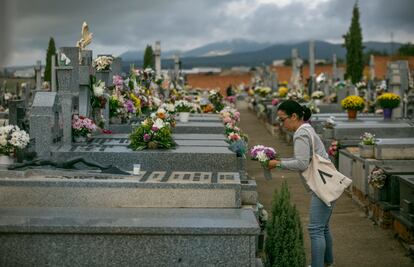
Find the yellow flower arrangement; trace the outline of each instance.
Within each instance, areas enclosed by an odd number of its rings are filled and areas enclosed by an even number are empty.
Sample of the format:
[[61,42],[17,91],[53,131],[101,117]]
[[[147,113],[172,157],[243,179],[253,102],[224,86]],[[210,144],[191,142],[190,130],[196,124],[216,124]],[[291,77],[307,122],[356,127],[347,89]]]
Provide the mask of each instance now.
[[130,99],[134,102],[134,106],[137,108],[140,108],[141,106],[141,100],[132,93],[130,93]]
[[376,100],[379,106],[380,106],[383,108],[395,108],[399,106],[400,102],[401,99],[399,95],[392,93],[385,93],[381,95],[376,99]]
[[286,97],[287,94],[289,90],[287,89],[289,88],[282,86],[284,87],[279,87],[278,91],[279,95],[279,97]]
[[363,98],[355,95],[351,95],[342,100],[341,103],[342,107],[346,110],[354,110],[361,111],[365,107],[365,103]]

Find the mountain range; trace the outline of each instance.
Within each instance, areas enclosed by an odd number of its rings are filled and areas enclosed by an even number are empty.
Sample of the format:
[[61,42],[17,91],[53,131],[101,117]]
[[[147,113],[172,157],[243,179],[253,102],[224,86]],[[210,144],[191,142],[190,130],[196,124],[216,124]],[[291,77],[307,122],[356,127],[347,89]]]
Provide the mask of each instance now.
[[[309,55],[309,42],[302,42],[290,44],[280,44],[262,43],[241,39],[235,39],[235,40],[211,43],[188,51],[180,51],[176,50],[168,51],[162,51],[161,55],[162,59],[162,68],[172,68],[174,63],[171,56],[178,54],[181,60],[182,68],[186,69],[196,67],[223,67],[246,66],[250,67],[265,64],[271,64],[274,60],[291,58],[291,52],[293,48],[298,49],[299,56],[303,59],[308,59]],[[333,54],[336,54],[338,59],[344,59],[346,55],[346,51],[342,44],[336,44],[323,41],[315,41],[315,58],[320,59],[331,59]],[[391,54],[392,50],[396,51],[403,43],[397,43],[373,42],[363,42],[365,52],[369,50],[384,52]],[[128,51],[119,56],[123,59],[125,69],[131,64],[138,66],[142,66],[143,51]]]

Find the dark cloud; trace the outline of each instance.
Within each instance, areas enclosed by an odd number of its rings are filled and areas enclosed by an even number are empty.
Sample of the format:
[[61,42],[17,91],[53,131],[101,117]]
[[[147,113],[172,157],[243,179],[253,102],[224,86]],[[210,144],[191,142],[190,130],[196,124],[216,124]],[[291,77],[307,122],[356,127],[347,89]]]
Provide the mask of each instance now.
[[[148,44],[161,40],[163,49],[188,49],[208,43],[238,38],[244,38],[262,42],[271,42],[276,43],[302,41],[312,39],[342,41],[341,36],[348,30],[352,14],[353,1],[329,0],[300,1],[296,0],[283,5],[277,0],[275,4],[270,1],[250,0],[179,0],[175,1],[165,0],[138,1],[134,0],[101,0],[97,1],[77,0],[64,1],[50,0],[16,0],[17,11],[14,21],[14,49],[11,54],[20,56],[12,58],[11,64],[18,64],[34,62],[34,57],[44,53],[50,36],[55,38],[57,46],[73,46],[79,38],[82,22],[86,20],[95,36],[91,48],[98,53],[109,53],[118,54],[128,50],[141,50]],[[364,40],[389,41],[391,32],[394,32],[394,40],[405,42],[414,40],[414,17],[412,13],[414,6],[414,0],[359,0]]]

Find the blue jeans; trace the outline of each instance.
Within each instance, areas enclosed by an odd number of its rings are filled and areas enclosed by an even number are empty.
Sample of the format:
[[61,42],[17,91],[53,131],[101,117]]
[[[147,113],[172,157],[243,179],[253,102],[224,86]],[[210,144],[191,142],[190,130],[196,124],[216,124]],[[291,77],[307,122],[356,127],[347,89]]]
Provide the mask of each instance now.
[[311,243],[311,267],[324,267],[324,265],[331,265],[333,261],[332,238],[329,229],[329,222],[332,212],[335,203],[332,203],[330,208],[313,193],[312,192],[310,214],[310,221],[308,227]]

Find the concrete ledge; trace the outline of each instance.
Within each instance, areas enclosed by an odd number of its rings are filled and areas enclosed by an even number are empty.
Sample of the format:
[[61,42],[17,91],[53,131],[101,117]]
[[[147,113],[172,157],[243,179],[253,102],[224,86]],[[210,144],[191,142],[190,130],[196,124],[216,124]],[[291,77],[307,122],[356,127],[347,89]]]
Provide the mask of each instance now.
[[0,209],[0,266],[7,266],[172,266],[181,265],[188,266],[205,265],[222,266],[256,266],[255,238],[259,233],[259,227],[252,211],[241,209],[71,209],[44,209],[22,208],[20,209]]

